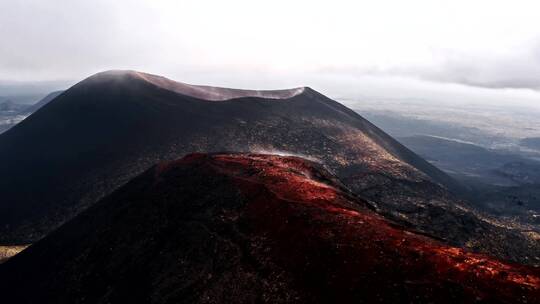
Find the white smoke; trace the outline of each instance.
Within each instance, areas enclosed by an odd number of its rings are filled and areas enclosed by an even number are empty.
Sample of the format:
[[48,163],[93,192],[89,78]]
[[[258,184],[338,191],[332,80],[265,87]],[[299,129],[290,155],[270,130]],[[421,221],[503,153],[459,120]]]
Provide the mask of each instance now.
[[266,154],[273,155],[286,156],[297,157],[321,164],[323,163],[323,161],[315,157],[309,155],[287,151],[280,150],[276,149],[270,149],[256,148],[254,149],[250,149],[250,152],[260,154]]

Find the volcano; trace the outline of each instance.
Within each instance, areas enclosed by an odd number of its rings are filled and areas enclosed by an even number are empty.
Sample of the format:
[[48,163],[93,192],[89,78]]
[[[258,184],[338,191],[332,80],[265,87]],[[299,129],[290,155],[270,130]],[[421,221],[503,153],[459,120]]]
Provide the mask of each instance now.
[[540,269],[504,263],[484,255],[469,253],[461,249],[447,246],[436,240],[407,230],[375,213],[370,203],[355,196],[319,164],[296,157],[246,154],[192,154],[177,161],[158,164],[122,187],[0,267],[0,290],[4,301],[15,303],[305,303],[353,302],[380,303],[535,303],[540,301]]
[[540,251],[539,247],[519,233],[484,221],[451,193],[464,191],[455,181],[348,108],[307,87],[273,91],[242,90],[183,84],[158,76],[132,71],[108,71],[91,76],[62,93],[19,124],[0,136],[0,171],[9,177],[0,179],[0,243],[5,244],[25,244],[38,240],[157,162],[176,159],[192,152],[210,152],[231,151],[297,155],[319,161],[349,189],[369,201],[377,212],[392,220],[417,231],[434,236],[452,245],[463,246],[500,257],[530,263]]

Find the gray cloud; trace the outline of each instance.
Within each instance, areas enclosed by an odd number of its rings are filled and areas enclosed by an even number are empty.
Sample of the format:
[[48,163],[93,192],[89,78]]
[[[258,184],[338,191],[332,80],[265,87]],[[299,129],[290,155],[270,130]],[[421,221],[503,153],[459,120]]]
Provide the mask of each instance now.
[[[503,55],[494,55],[490,54],[474,55],[451,52],[444,52],[442,65],[427,69],[413,69],[409,72],[417,75],[424,79],[464,84],[474,86],[493,88],[513,88],[540,89],[540,42],[534,42],[529,45],[524,46],[524,49],[514,50]],[[400,71],[404,74],[408,71]]]
[[89,1],[73,0],[44,1],[36,0],[22,0],[20,1],[0,1],[0,8],[0,79],[9,80],[29,80],[78,78],[107,68],[129,64],[142,58],[141,54],[150,52],[152,45],[141,47],[145,41],[136,33],[145,33],[139,28],[134,28],[122,23],[121,12],[110,1],[100,0]]
[[[429,82],[454,83],[477,87],[540,89],[540,38],[523,44],[521,48],[509,48],[515,39],[506,39],[500,42],[495,34],[502,33],[499,17],[489,19],[484,27],[478,27],[476,13],[486,12],[481,7],[469,12],[470,20],[460,27],[449,26],[446,12],[433,8],[427,13],[418,14],[414,8],[407,13],[377,17],[389,13],[383,5],[377,9],[367,5],[364,10],[356,10],[353,4],[320,6],[312,15],[279,10],[279,5],[267,4],[264,11],[279,12],[282,19],[263,14],[256,5],[245,5],[250,1],[237,1],[208,9],[205,4],[192,5],[198,1],[166,1],[132,0],[128,1],[86,0],[22,0],[18,1],[0,1],[0,80],[79,80],[93,73],[109,69],[134,69],[163,74],[179,80],[235,86],[247,86],[298,83],[293,74],[335,74],[367,76],[397,76],[425,80]],[[509,18],[515,26],[516,41],[525,41],[538,32],[534,26],[517,22],[526,19],[518,15]],[[378,26],[367,26],[380,19],[386,20]],[[365,12],[364,18],[357,17],[357,12]],[[501,7],[499,13],[504,14],[507,9]],[[501,43],[501,50],[495,48],[497,43]],[[537,19],[530,17],[532,25]],[[489,33],[491,38],[483,40]],[[432,27],[423,26],[434,23]]]
[[383,69],[375,67],[347,68],[326,68],[321,71],[341,72],[355,75],[412,77],[424,80],[437,82],[461,84],[476,87],[499,89],[525,89],[540,90],[540,38],[523,45],[521,49],[515,49],[498,54],[497,50],[480,54],[443,50],[435,51],[434,55],[438,60],[427,65],[413,66],[400,66]]

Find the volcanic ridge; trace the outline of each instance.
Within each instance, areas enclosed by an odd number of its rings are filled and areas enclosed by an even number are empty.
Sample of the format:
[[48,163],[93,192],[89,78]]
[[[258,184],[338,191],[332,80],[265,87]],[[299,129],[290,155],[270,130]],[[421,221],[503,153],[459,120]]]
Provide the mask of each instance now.
[[253,154],[191,154],[177,161],[159,164],[119,189],[48,236],[0,266],[0,289],[3,300],[21,303],[255,303],[323,303],[327,302],[438,303],[534,303],[540,301],[540,269],[515,265],[446,245],[436,240],[407,230],[375,213],[369,203],[355,196],[319,164],[296,157]]

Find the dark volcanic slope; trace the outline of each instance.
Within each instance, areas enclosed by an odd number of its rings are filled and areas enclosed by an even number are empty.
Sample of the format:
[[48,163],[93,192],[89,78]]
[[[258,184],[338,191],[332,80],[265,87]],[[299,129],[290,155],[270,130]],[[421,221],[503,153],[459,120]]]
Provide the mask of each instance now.
[[355,198],[345,191],[335,179],[318,165],[295,157],[231,154],[211,155],[198,154],[154,167],[0,267],[0,293],[4,302],[17,303],[318,303],[380,302],[389,303],[537,303],[540,299],[540,270],[529,267],[506,264],[483,255],[471,254],[459,249],[446,246],[430,238],[405,231],[370,210],[367,202]]
[[529,261],[530,245],[523,237],[481,221],[454,200],[440,184],[452,189],[458,189],[451,179],[348,108],[308,88],[277,91],[248,91],[185,85],[161,77],[135,72],[114,71],[97,74],[72,87],[18,125],[0,136],[0,172],[8,172],[9,178],[0,178],[0,242],[26,242],[36,240],[99,199],[158,161],[177,158],[191,152],[241,151],[264,152],[280,152],[304,155],[321,160],[353,191],[376,202],[380,212],[415,228],[448,240],[451,244],[466,245],[504,257]]

